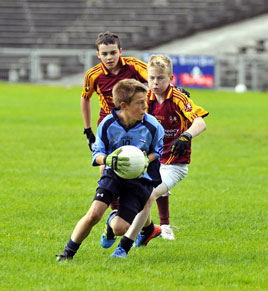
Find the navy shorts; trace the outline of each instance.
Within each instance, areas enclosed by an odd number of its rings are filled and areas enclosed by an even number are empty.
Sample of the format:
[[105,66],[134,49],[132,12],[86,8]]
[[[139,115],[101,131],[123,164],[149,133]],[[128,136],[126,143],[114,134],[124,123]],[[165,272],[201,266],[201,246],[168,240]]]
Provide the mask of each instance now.
[[137,214],[143,209],[153,190],[153,183],[146,179],[123,179],[118,176],[110,169],[105,169],[101,177],[98,182],[98,186],[94,200],[105,202],[108,206],[114,200],[120,196],[119,204],[118,215],[119,216],[131,224]]

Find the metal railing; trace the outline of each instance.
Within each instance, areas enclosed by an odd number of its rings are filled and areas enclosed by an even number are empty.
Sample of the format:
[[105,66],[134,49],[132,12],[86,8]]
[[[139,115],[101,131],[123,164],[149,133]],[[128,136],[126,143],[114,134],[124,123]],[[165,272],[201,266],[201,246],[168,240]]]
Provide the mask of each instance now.
[[[66,49],[30,49],[8,48],[0,48],[0,80],[12,82],[29,82],[34,83],[45,82],[55,82],[60,80],[65,77],[71,76],[84,73],[99,61],[96,56],[96,51],[92,49],[88,50]],[[248,90],[259,91],[266,91],[268,88],[268,53],[260,54],[245,54],[223,55],[215,56],[215,71],[214,88],[219,90],[222,89],[233,89],[238,84],[245,84]],[[123,55],[135,57],[139,59],[143,59],[146,51],[125,51]],[[81,78],[78,83],[81,84]]]

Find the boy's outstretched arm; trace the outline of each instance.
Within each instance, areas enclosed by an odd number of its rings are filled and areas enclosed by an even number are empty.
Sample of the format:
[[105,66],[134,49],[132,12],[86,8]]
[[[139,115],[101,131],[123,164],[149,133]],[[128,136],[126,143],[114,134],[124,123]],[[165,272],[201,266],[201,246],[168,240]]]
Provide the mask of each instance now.
[[204,131],[206,130],[206,124],[203,118],[202,117],[198,117],[194,119],[192,125],[185,131],[191,134],[192,138],[199,135],[200,134]]

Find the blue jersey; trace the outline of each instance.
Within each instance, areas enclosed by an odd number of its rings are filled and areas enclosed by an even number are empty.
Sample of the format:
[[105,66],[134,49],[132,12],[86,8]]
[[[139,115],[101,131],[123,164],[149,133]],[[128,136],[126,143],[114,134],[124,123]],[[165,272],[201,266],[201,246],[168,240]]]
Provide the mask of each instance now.
[[[93,166],[99,165],[96,162],[96,158],[101,155],[107,155],[111,153],[116,149],[122,146],[127,145],[132,145],[137,147],[148,154],[153,152],[159,160],[163,152],[163,146],[164,130],[162,126],[155,117],[149,114],[145,114],[143,120],[138,122],[133,126],[127,129],[121,124],[117,114],[117,111],[113,109],[112,114],[105,117],[98,127],[96,138],[96,140],[93,146],[93,160],[92,162]],[[152,177],[150,177],[150,171],[149,171],[141,177],[152,181]]]

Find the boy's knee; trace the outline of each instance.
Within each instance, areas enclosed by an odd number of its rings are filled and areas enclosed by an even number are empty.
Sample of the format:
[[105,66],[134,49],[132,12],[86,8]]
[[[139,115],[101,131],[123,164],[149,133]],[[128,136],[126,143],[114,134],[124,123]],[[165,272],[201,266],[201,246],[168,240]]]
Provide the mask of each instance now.
[[127,231],[129,227],[128,225],[128,227],[124,226],[116,226],[114,227],[113,228],[113,232],[116,236],[120,236],[124,235]]
[[127,231],[130,225],[126,222],[121,222],[119,223],[115,223],[111,226],[113,230],[113,232],[116,236],[120,236],[124,235]]

